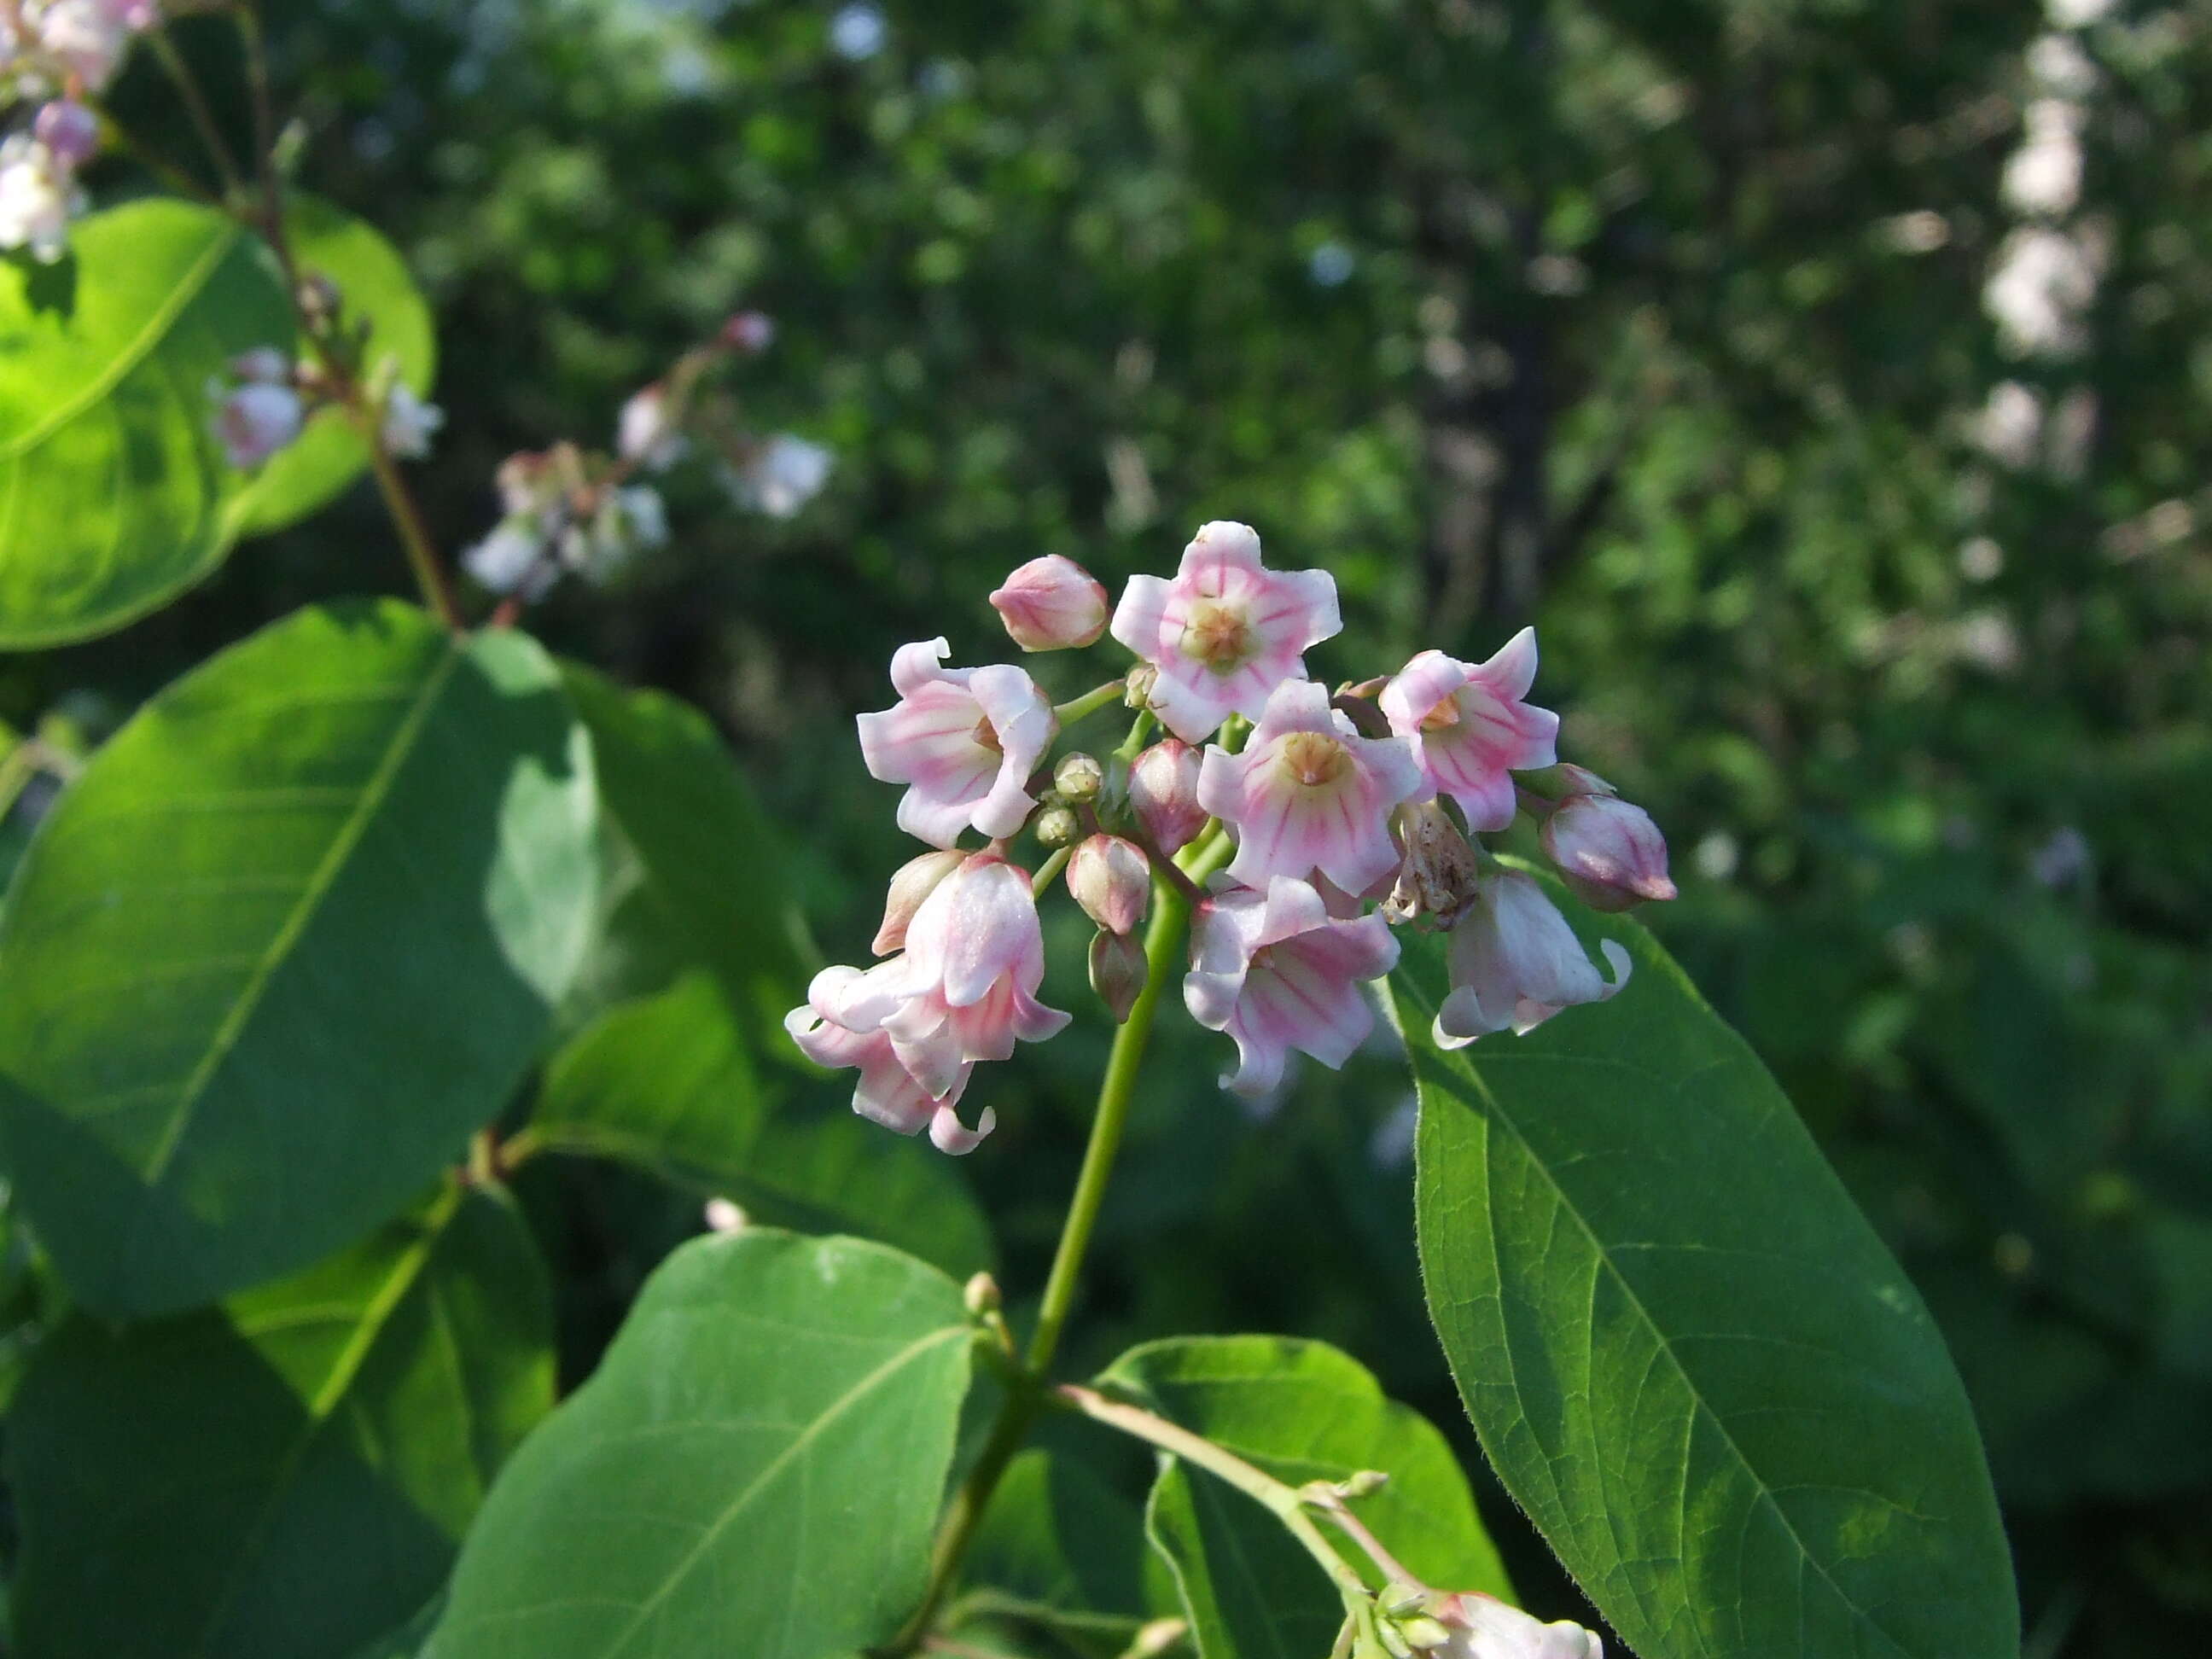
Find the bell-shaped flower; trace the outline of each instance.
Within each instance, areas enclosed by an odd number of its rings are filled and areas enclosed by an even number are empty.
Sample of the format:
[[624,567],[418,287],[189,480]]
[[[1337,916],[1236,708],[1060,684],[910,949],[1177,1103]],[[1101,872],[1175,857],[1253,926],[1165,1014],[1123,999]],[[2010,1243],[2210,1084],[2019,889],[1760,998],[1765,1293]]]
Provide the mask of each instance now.
[[1474,832],[1498,831],[1510,826],[1516,805],[1511,772],[1554,764],[1559,716],[1525,702],[1538,665],[1534,630],[1524,628],[1484,664],[1469,664],[1433,650],[1419,653],[1380,693],[1378,703],[1393,732],[1408,741],[1424,774],[1427,791],[1449,795],[1460,804]]
[[218,402],[212,421],[214,433],[231,465],[243,471],[257,468],[297,440],[304,422],[304,409],[300,395],[291,386],[251,381],[225,392],[219,385],[210,385],[210,391]]
[[1593,908],[1603,912],[1621,912],[1641,902],[1672,900],[1677,890],[1668,874],[1667,842],[1646,811],[1608,793],[1570,794],[1546,819],[1540,835],[1543,848],[1571,891]]
[[1434,1598],[1421,1621],[1425,1634],[1440,1632],[1444,1639],[1416,1648],[1424,1659],[1603,1659],[1602,1642],[1595,1632],[1572,1621],[1542,1622],[1532,1615],[1480,1591]]
[[1610,982],[1601,976],[1559,908],[1534,878],[1517,872],[1501,871],[1481,879],[1473,902],[1449,936],[1449,990],[1434,1018],[1433,1036],[1439,1047],[1454,1049],[1489,1033],[1509,1029],[1522,1035],[1567,1006],[1609,1000],[1627,983],[1632,962],[1624,946],[1608,939],[1600,946],[1614,975]]
[[1146,748],[1132,764],[1127,783],[1127,797],[1131,806],[1157,848],[1164,854],[1172,855],[1195,838],[1211,816],[1198,802],[1197,786],[1202,763],[1200,751],[1171,737]]
[[1239,1049],[1239,1069],[1221,1079],[1224,1087],[1243,1096],[1262,1096],[1279,1083],[1289,1049],[1298,1049],[1334,1069],[1340,1067],[1372,1029],[1373,1014],[1358,983],[1387,974],[1398,961],[1399,944],[1379,914],[1343,920],[1331,917],[1316,890],[1304,882],[1278,876],[1261,891],[1231,885],[1201,901],[1194,920],[1192,969],[1184,980],[1185,1005],[1200,1024],[1231,1036]]
[[1236,830],[1239,846],[1228,873],[1238,883],[1258,889],[1276,875],[1307,880],[1316,870],[1347,892],[1360,893],[1396,868],[1401,860],[1388,828],[1392,808],[1422,792],[1423,775],[1402,738],[1364,738],[1346,714],[1331,708],[1326,689],[1311,681],[1291,680],[1276,688],[1241,754],[1209,745],[1205,754],[1196,791],[1200,806]]
[[1232,711],[1259,719],[1272,692],[1285,680],[1304,676],[1304,650],[1341,631],[1335,580],[1326,570],[1269,571],[1261,565],[1259,537],[1249,526],[1216,520],[1203,526],[1186,549],[1173,581],[1143,574],[1130,578],[1110,623],[1112,636],[1158,671],[1149,700],[1164,724],[1187,743],[1202,743]]
[[868,981],[884,975],[891,963],[866,972],[844,964],[824,969],[810,985],[808,1003],[787,1014],[784,1026],[803,1052],[817,1064],[834,1069],[858,1068],[860,1074],[853,1101],[854,1112],[898,1133],[910,1135],[927,1127],[939,1149],[956,1154],[972,1150],[994,1127],[994,1117],[988,1109],[973,1131],[962,1123],[955,1109],[972,1069],[964,1064],[926,1085],[902,1057],[898,1043],[865,1008],[877,1000],[869,994]]
[[1097,640],[1107,623],[1107,590],[1079,564],[1060,555],[1047,555],[1018,566],[989,597],[989,602],[999,613],[1010,636],[1027,653],[1086,647]]
[[950,647],[943,637],[902,647],[893,658],[890,674],[901,701],[890,709],[859,715],[857,724],[865,764],[877,780],[908,785],[896,812],[899,827],[921,839],[947,848],[969,827],[994,840],[1017,833],[1035,804],[1026,783],[1058,730],[1051,706],[1023,669],[1006,664],[951,671],[940,666]]

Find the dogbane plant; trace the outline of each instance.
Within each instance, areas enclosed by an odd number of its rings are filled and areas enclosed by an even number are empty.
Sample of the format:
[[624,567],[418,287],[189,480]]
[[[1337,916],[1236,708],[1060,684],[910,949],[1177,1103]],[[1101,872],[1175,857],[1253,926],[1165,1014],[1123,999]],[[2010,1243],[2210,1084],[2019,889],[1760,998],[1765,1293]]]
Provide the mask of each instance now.
[[[301,191],[251,6],[30,0],[0,7],[14,131],[0,159],[1,647],[25,652],[111,632],[187,591],[256,535],[304,521],[366,475],[422,598],[310,606],[189,672],[95,748],[58,714],[0,754],[0,797],[38,824],[0,911],[0,1119],[19,1371],[5,1404],[13,1646],[31,1656],[518,1659],[961,1654],[1764,1659],[1777,1652],[2003,1659],[2016,1631],[2002,1540],[1959,1383],[1918,1301],[1761,1069],[1627,911],[1674,895],[1659,826],[1558,750],[1528,629],[1475,655],[1330,662],[1343,620],[1329,571],[1270,568],[1249,526],[1204,524],[1176,566],[1107,586],[1065,555],[1039,556],[889,664],[890,705],[858,714],[860,758],[915,852],[891,877],[869,961],[802,972],[770,820],[701,715],[550,653],[525,623],[559,582],[608,582],[683,529],[659,495],[689,481],[761,523],[799,514],[834,476],[827,449],[750,425],[734,388],[775,343],[769,318],[740,309],[588,436],[557,435],[501,465],[474,523],[430,523],[410,469],[439,464],[433,320],[398,257],[369,226]],[[1268,1101],[1297,1086],[1297,1055],[1370,1079],[1402,1065],[1419,1102],[1414,1207],[1428,1318],[1494,1472],[1596,1608],[1522,1605],[1450,1443],[1343,1352],[1298,1336],[1155,1335],[1086,1378],[1060,1363],[1163,1003],[1212,1032],[1229,1092]],[[546,1260],[512,1194],[518,1172],[550,1157],[617,1163],[677,1190],[707,1225],[647,1279],[586,1382],[556,1400]],[[1048,1273],[1001,1294],[993,1227],[960,1171],[1019,1152],[996,1127],[1011,1069],[1081,1018],[1113,1030]],[[105,100],[132,62],[167,77],[201,149],[177,157],[138,141]],[[217,110],[174,36],[239,52],[250,106]],[[1039,913],[1060,887],[1089,932],[1087,997]],[[1109,1448],[1152,1455],[1140,1508]],[[822,1068],[849,1075],[853,1114],[818,1098]]]

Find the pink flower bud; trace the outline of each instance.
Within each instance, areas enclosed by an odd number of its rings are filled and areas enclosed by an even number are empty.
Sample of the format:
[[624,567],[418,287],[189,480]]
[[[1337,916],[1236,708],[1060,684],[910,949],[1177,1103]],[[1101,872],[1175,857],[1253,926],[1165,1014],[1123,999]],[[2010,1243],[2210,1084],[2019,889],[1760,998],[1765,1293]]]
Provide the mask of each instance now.
[[1677,890],[1668,876],[1667,847],[1660,830],[1646,811],[1613,794],[1576,794],[1567,797],[1542,824],[1540,842],[1571,890],[1592,908],[1603,912],[1623,911],[1641,902],[1673,900]]
[[776,330],[773,319],[760,311],[750,310],[732,314],[724,325],[720,336],[722,343],[733,349],[750,354],[757,354],[766,349],[772,343]]
[[1198,804],[1197,786],[1202,763],[1198,750],[1172,737],[1147,749],[1133,763],[1127,787],[1128,799],[1145,830],[1162,854],[1171,855],[1190,842],[1211,816]]
[[960,866],[967,855],[958,850],[939,850],[921,854],[901,867],[890,880],[883,921],[870,949],[879,957],[903,949],[908,928],[921,903],[943,879]]
[[658,381],[638,391],[625,402],[618,416],[617,445],[618,456],[649,471],[662,471],[680,458],[685,445],[682,434],[674,429],[665,390]]
[[33,135],[64,167],[74,168],[91,160],[99,149],[99,120],[86,106],[66,99],[50,102],[40,109],[33,123]]
[[1602,1659],[1602,1644],[1595,1632],[1571,1621],[1546,1623],[1495,1598],[1477,1591],[1435,1598],[1428,1607],[1428,1619],[1420,1622],[1433,1631],[1440,1627],[1443,1640],[1424,1644],[1416,1650],[1426,1659]]
[[1094,642],[1104,630],[1108,615],[1106,589],[1081,566],[1062,556],[1050,555],[1030,561],[1015,569],[989,598],[1012,637],[1026,653],[1084,647]]
[[1136,844],[1119,836],[1102,834],[1091,836],[1076,848],[1066,870],[1067,888],[1086,914],[1100,927],[1115,934],[1128,935],[1145,915],[1150,894],[1151,878],[1149,860]]
[[1090,983],[1120,1024],[1126,1023],[1146,981],[1148,966],[1142,945],[1133,936],[1102,930],[1094,935],[1089,955]]
[[214,432],[232,466],[243,470],[254,470],[293,442],[300,434],[305,416],[299,395],[290,386],[255,382],[240,386],[222,398],[212,421]]

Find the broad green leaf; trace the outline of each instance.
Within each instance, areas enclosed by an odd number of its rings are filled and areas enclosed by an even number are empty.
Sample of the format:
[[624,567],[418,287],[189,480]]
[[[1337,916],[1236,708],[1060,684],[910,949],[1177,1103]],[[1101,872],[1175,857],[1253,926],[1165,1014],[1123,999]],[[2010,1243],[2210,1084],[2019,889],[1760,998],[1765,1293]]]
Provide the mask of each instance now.
[[[1359,1516],[1409,1571],[1441,1589],[1477,1589],[1510,1598],[1513,1592],[1476,1511],[1466,1479],[1442,1435],[1417,1413],[1385,1397],[1371,1374],[1340,1352],[1320,1342],[1250,1337],[1173,1339],[1133,1348],[1100,1377],[1100,1387],[1212,1440],[1292,1486],[1378,1469],[1391,1477],[1380,1491],[1358,1503]],[[1340,1596],[1318,1566],[1268,1511],[1211,1474],[1170,1462],[1164,1468],[1147,1510],[1148,1531],[1173,1570],[1203,1659],[1300,1659],[1327,1653],[1344,1617]],[[1379,1587],[1383,1579],[1346,1539],[1343,1554]]]
[[51,267],[20,260],[0,263],[0,648],[27,650],[118,628],[203,579],[220,562],[233,535],[228,507],[246,480],[226,463],[212,435],[208,384],[235,354],[262,344],[289,348],[295,335],[289,307],[266,249],[216,210],[173,200],[148,198],[88,216],[72,230],[70,258]]
[[1611,1004],[1568,1011],[1522,1038],[1498,1035],[1451,1053],[1433,1045],[1430,1026],[1446,980],[1442,939],[1412,936],[1391,988],[1420,1094],[1417,1194],[1419,1242],[1431,1315],[1470,1414],[1499,1474],[1591,1597],[1643,1659],[1767,1659],[1774,1654],[1852,1654],[1869,1659],[2002,1659],[2017,1650],[2017,1618],[2006,1547],[1975,1425],[1956,1372],[1920,1299],[1837,1180],[1760,1063],[1639,927],[1606,917],[1591,931],[1626,940],[1635,959],[1633,981]]
[[216,658],[157,696],[100,751],[42,825],[0,915],[0,1143],[21,1200],[64,1279],[95,1310],[122,1316],[176,1310],[301,1267],[388,1217],[502,1106],[537,1053],[586,945],[593,896],[591,758],[550,659],[532,640],[508,630],[459,642],[410,606],[388,604],[301,612]]
[[695,971],[663,994],[615,1006],[565,1046],[550,1063],[532,1121],[532,1134],[550,1149],[617,1158],[708,1194],[726,1194],[758,1220],[811,1232],[848,1232],[879,1239],[962,1277],[993,1264],[988,1224],[957,1166],[925,1146],[860,1120],[829,1092],[813,1088],[794,1101],[789,1083],[765,1084],[752,1062],[746,1037],[712,976]]
[[[398,252],[373,228],[320,199],[295,194],[287,200],[288,230],[294,257],[303,271],[327,276],[340,290],[345,320],[369,325],[363,369],[373,375],[387,355],[396,360],[400,381],[427,398],[435,376],[434,330],[429,310]],[[367,467],[368,456],[366,445],[343,410],[328,406],[313,416],[298,441],[264,465],[241,493],[233,509],[231,531],[240,537],[273,531],[304,518],[332,500]]]
[[446,1597],[442,1589],[403,1624],[386,1632],[354,1651],[349,1659],[418,1659],[444,1609]]
[[672,969],[696,964],[712,969],[763,1029],[804,995],[805,978],[790,942],[788,894],[780,878],[779,837],[711,725],[695,708],[656,691],[627,690],[586,667],[562,664],[571,696],[592,737],[617,874],[608,883],[612,915],[602,949],[643,955],[648,961],[630,966],[617,994],[662,988]]
[[1034,1449],[1018,1456],[1004,1474],[969,1548],[960,1606],[972,1615],[1047,1626],[1061,1644],[1077,1651],[1109,1656],[1120,1654],[1147,1616],[1143,1523],[1139,1509],[1073,1459]]
[[537,1432],[503,1472],[464,1549],[427,1659],[823,1659],[887,1639],[919,1599],[969,1370],[969,1333],[958,1287],[937,1271],[875,1243],[752,1230],[688,1243],[656,1271],[592,1378]]
[[500,1463],[552,1405],[551,1317],[545,1278],[526,1231],[505,1199],[458,1190],[293,1279],[240,1295],[222,1307],[117,1328],[77,1315],[41,1346],[10,1422],[7,1457],[23,1540],[15,1607],[24,1651],[64,1659],[340,1659],[415,1613],[438,1589]]

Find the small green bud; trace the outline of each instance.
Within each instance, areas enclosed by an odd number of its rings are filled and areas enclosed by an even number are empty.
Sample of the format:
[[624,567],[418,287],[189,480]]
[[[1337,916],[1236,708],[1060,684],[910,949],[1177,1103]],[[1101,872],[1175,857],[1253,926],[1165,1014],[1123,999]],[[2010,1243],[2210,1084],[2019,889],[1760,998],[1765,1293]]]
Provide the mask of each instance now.
[[1140,662],[1130,670],[1126,680],[1125,703],[1129,708],[1140,709],[1148,708],[1158,678],[1158,668],[1147,662]]
[[1147,964],[1143,947],[1133,936],[1101,929],[1094,938],[1089,953],[1090,983],[1113,1014],[1117,1024],[1126,1023],[1147,977]]
[[1064,805],[1053,805],[1046,808],[1037,815],[1033,823],[1034,830],[1040,845],[1048,848],[1057,848],[1071,845],[1079,838],[1083,832],[1080,820],[1074,811]]
[[987,1272],[978,1272],[967,1281],[963,1290],[963,1302],[970,1316],[981,1319],[999,1312],[1002,1307],[1001,1291],[994,1276]]
[[1087,803],[1097,799],[1103,785],[1104,773],[1100,763],[1090,755],[1076,752],[1064,757],[1057,765],[1054,776],[1054,787],[1064,799],[1072,803]]

